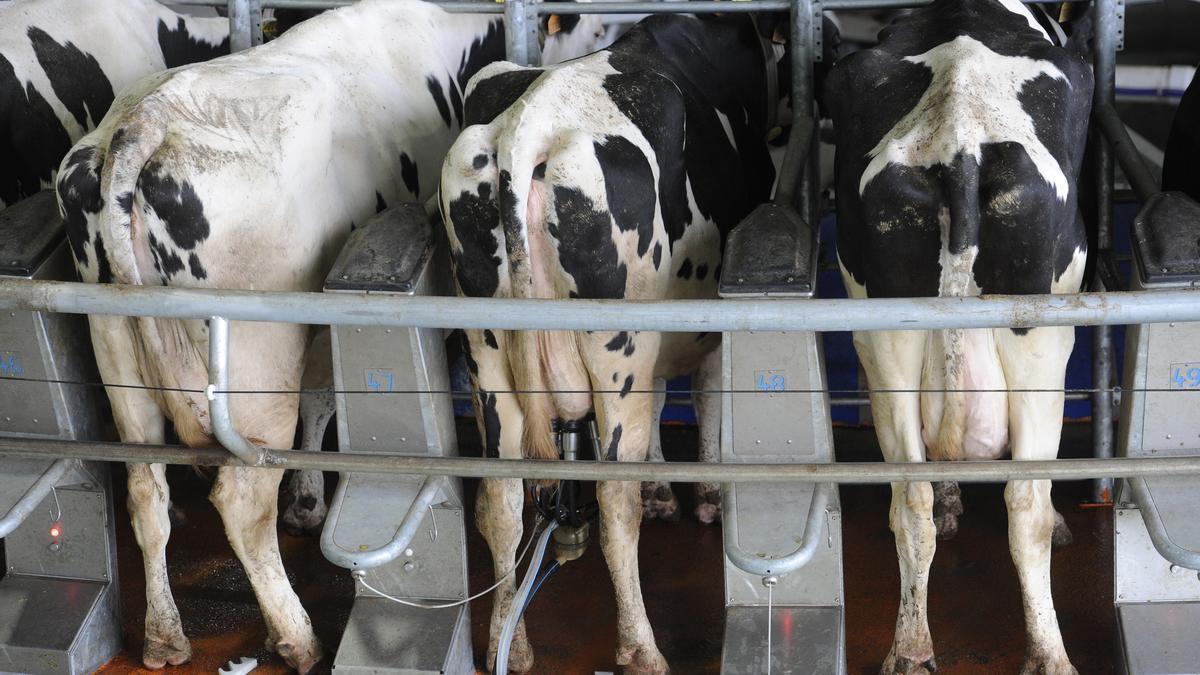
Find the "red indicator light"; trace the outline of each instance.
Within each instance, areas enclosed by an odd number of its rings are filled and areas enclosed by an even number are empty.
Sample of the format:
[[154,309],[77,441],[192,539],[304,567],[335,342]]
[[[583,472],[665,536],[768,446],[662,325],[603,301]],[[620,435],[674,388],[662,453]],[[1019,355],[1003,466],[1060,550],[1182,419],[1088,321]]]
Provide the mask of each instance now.
[[49,531],[49,533],[52,538],[56,538],[60,537],[62,533],[61,526],[57,524],[52,525]]

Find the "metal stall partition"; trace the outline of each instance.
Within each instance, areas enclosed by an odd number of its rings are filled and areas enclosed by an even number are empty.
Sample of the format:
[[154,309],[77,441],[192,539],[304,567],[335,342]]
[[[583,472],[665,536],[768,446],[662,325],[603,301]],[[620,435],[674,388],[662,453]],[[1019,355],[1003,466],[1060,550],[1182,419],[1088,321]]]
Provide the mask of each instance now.
[[[845,673],[845,655],[840,506],[836,486],[828,483],[765,483],[749,481],[723,484],[726,618],[721,672],[727,675],[773,673]],[[729,464],[834,462],[833,445],[821,341],[818,332],[758,331],[724,333],[722,343],[723,395],[720,462]],[[728,242],[720,288],[721,297],[812,298],[816,276],[817,233],[790,207],[773,204],[762,207],[733,231]],[[808,138],[795,130],[800,145]]]
[[[467,589],[464,504],[461,483],[457,478],[341,473],[322,538],[322,550],[331,561],[354,572],[357,597],[333,665],[335,673],[466,673],[473,672],[468,605],[464,601]],[[438,457],[458,455],[442,329],[334,325],[332,339],[339,448],[344,451]],[[446,294],[450,288],[444,239],[419,205],[406,205],[384,211],[354,232],[326,280],[325,291],[409,296]],[[412,605],[441,605],[434,609]]]
[[[1177,475],[1125,479],[1120,482],[1114,523],[1115,597],[1120,652],[1117,672],[1133,675],[1160,675],[1197,672],[1200,662],[1200,510],[1200,496],[1195,475]],[[1195,413],[1200,402],[1200,323],[1179,321],[1128,326],[1123,398],[1121,407],[1118,451],[1122,457],[1161,457],[1200,456],[1200,420]],[[1200,205],[1178,192],[1167,192],[1151,196],[1134,222],[1132,243],[1134,256],[1131,290],[1194,288],[1200,280],[1200,259],[1195,248],[1200,236]]]
[[[4,542],[5,575],[0,580],[0,672],[71,674],[90,673],[117,653],[121,648],[114,523],[108,464],[93,461],[3,458],[0,462],[0,536]],[[71,384],[97,381],[85,317],[10,309],[0,316],[0,436],[68,440],[99,440],[98,389]],[[45,190],[0,212],[0,279],[71,280],[75,275],[53,191]]]

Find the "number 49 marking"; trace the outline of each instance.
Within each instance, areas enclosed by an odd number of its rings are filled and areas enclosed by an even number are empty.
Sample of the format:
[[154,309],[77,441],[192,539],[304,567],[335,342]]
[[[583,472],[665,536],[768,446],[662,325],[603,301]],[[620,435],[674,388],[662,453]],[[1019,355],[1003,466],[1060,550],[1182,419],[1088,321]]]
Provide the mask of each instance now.
[[1200,363],[1180,363],[1171,365],[1170,384],[1170,389],[1195,389],[1200,388]]
[[365,376],[366,387],[373,392],[389,392],[394,391],[394,372],[390,369],[366,369]]

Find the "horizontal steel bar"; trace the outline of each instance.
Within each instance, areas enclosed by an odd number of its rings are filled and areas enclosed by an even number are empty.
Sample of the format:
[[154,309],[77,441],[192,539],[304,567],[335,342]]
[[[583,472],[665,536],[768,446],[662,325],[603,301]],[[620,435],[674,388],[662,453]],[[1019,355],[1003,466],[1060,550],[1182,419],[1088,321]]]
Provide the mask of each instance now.
[[231,320],[284,322],[326,325],[404,326],[434,328],[678,331],[682,332],[775,331],[917,330],[923,329],[1137,324],[1200,320],[1200,292],[1192,289],[1048,295],[874,299],[746,299],[650,301],[475,298],[195,289],[23,280],[0,277],[0,310],[17,310],[206,319],[217,314]]
[[[998,482],[1032,479],[1075,480],[1107,476],[1124,477],[1200,474],[1200,456],[1041,460],[898,463],[740,464],[526,460],[485,459],[453,457],[447,458],[380,454],[271,450],[280,461],[269,468],[471,477],[540,479],[705,482],[828,482],[862,484],[916,481]],[[246,466],[223,449],[18,438],[0,438],[0,457],[52,457],[83,460],[175,464],[199,466]]]
[[[689,13],[783,11],[790,9],[791,0],[719,0],[705,3],[646,1],[576,3],[572,2],[538,3],[537,12],[558,14]],[[822,10],[863,10],[893,8],[911,8],[931,4],[932,0],[824,0],[821,4]],[[261,0],[262,8],[315,9],[330,9],[353,4],[355,0]],[[449,12],[503,13],[503,2],[459,0],[444,2],[433,1]],[[174,5],[225,6],[228,0],[169,0]],[[1042,0],[1020,0],[1028,5]],[[1065,0],[1069,2],[1086,2],[1091,0]]]

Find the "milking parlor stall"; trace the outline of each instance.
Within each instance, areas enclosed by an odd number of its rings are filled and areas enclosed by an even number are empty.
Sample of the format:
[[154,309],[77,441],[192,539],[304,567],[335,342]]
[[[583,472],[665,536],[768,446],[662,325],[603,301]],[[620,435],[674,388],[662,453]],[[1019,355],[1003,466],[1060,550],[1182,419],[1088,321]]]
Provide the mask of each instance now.
[[407,673],[1111,673],[1200,674],[1200,101],[1200,4],[1188,0],[1025,3],[1020,0],[445,1],[397,0],[0,0],[0,673],[261,672]]

